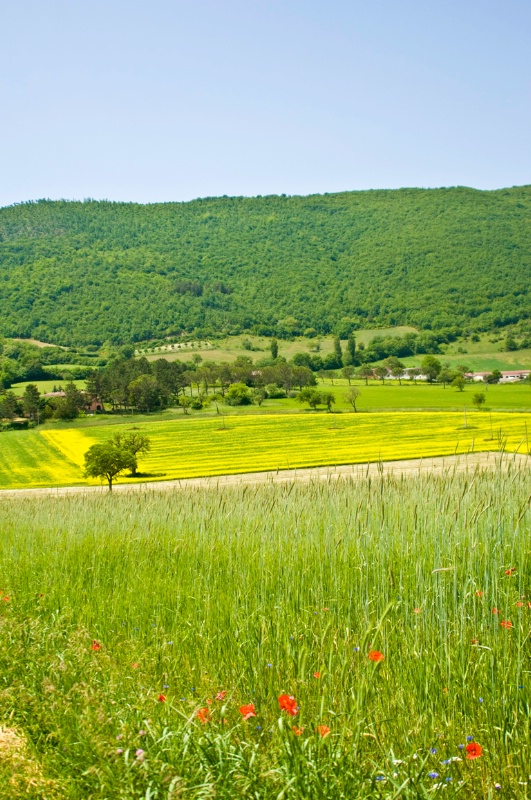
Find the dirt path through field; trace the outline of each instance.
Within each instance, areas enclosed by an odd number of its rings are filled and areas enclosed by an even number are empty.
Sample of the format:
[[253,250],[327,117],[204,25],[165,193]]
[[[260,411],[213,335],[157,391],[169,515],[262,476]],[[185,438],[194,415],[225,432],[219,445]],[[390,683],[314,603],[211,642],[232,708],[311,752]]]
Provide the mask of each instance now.
[[[398,461],[378,462],[324,467],[316,467],[277,471],[258,472],[176,480],[143,482],[129,484],[121,482],[114,485],[113,493],[182,490],[197,488],[222,488],[228,486],[253,485],[271,483],[283,483],[295,481],[328,480],[344,478],[362,479],[381,475],[410,476],[429,473],[436,474],[461,472],[473,472],[477,469],[509,468],[510,466],[531,467],[531,457],[519,454],[503,454],[491,452],[466,455],[422,458]],[[27,497],[47,495],[57,496],[82,493],[100,493],[109,491],[106,486],[81,486],[49,488],[0,490],[0,499],[4,497]]]

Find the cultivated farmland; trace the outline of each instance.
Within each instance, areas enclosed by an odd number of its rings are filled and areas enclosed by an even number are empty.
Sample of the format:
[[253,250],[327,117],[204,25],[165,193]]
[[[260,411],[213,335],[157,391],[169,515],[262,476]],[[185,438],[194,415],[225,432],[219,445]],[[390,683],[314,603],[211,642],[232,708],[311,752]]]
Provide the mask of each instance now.
[[0,591],[0,797],[85,799],[206,797],[302,800],[456,797],[478,800],[494,797],[528,798],[531,689],[530,677],[530,474],[509,466],[507,471],[351,482],[269,486],[137,495],[48,497],[17,502],[1,499]]
[[466,427],[463,413],[412,412],[407,414],[386,412],[366,414],[278,414],[203,418],[181,417],[175,420],[89,427],[3,432],[0,440],[3,456],[0,466],[0,486],[4,488],[25,488],[89,483],[82,476],[83,455],[94,442],[106,440],[116,430],[139,429],[151,438],[151,452],[140,460],[138,480],[156,480],[219,475],[223,474],[423,457],[505,449],[509,451],[527,452],[529,448],[528,413],[468,413]]

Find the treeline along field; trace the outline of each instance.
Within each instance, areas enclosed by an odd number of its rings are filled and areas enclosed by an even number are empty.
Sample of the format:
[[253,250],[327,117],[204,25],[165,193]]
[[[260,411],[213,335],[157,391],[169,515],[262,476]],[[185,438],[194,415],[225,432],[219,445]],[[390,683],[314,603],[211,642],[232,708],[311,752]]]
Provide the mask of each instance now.
[[[290,800],[457,797],[481,800],[497,796],[526,799],[530,752],[531,664],[529,638],[531,603],[529,469],[337,483],[296,484],[141,495],[47,497],[19,503],[0,498],[3,531],[0,540],[0,747],[0,797],[80,798],[286,798]],[[14,747],[26,757],[15,759]]]
[[412,412],[385,412],[366,414],[277,414],[200,418],[181,418],[173,420],[72,428],[53,428],[2,432],[1,437],[0,488],[24,488],[92,484],[98,482],[83,478],[83,457],[91,445],[109,439],[113,433],[137,430],[150,438],[150,452],[140,458],[138,479],[121,478],[126,482],[211,476],[315,466],[320,466],[450,455],[484,451],[529,452],[531,445],[531,418],[527,413],[491,413],[469,412],[465,420],[464,412]]
[[350,329],[408,324],[435,331],[456,326],[474,331],[490,330],[529,319],[529,284],[531,188],[527,186],[493,191],[479,191],[467,188],[354,192],[303,197],[208,198],[191,202],[141,205],[131,203],[43,201],[0,209],[0,316],[3,335],[31,337],[61,345],[98,345],[108,341],[124,343],[195,331],[198,337],[249,331],[270,335],[288,336],[312,329],[321,334],[333,332],[346,337]]

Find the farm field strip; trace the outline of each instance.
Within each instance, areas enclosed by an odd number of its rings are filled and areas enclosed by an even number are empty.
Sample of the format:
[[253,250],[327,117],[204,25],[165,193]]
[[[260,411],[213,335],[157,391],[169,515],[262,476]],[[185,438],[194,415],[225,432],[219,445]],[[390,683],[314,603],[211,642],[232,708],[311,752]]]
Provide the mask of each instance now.
[[[134,426],[151,438],[151,451],[139,461],[140,476],[135,481],[201,477],[272,470],[393,460],[499,450],[501,444],[509,451],[526,451],[526,425],[531,428],[531,415],[519,413],[468,414],[468,428],[463,428],[464,416],[458,413],[412,412],[405,414],[385,412],[364,415],[292,414],[241,416],[203,419],[195,418],[143,423]],[[7,488],[23,488],[72,485],[95,485],[98,481],[87,481],[82,474],[83,456],[90,446],[111,436],[113,426],[4,433],[1,440],[4,456],[0,470],[0,486]]]
[[[0,798],[29,797],[50,800],[95,800],[153,798],[288,800],[426,800],[431,797],[528,800],[531,700],[529,667],[531,472],[509,457],[506,469],[465,474],[427,472],[404,481],[400,476],[376,475],[373,479],[191,489],[183,492],[75,493],[62,497],[40,495],[17,502],[1,496],[0,589],[0,731],[11,734],[0,739]],[[6,762],[6,741],[19,745],[27,757]],[[10,765],[17,766],[21,790],[12,791]]]

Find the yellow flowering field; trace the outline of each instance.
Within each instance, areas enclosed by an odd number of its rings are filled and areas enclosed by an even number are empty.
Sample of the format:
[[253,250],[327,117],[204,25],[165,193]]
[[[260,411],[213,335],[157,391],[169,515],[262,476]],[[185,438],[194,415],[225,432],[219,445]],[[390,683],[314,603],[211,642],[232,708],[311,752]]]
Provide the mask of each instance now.
[[[510,451],[526,452],[526,425],[531,428],[531,415],[524,413],[469,413],[465,429],[463,414],[452,412],[383,412],[366,414],[322,414],[264,415],[201,419],[190,418],[143,423],[134,426],[151,438],[151,452],[139,461],[140,480],[157,480],[352,463],[381,460],[394,460],[500,449],[500,444]],[[0,486],[13,488],[95,483],[82,478],[83,455],[93,443],[110,437],[114,430],[127,431],[130,425],[115,426],[6,432],[1,437],[3,456],[0,465]]]

